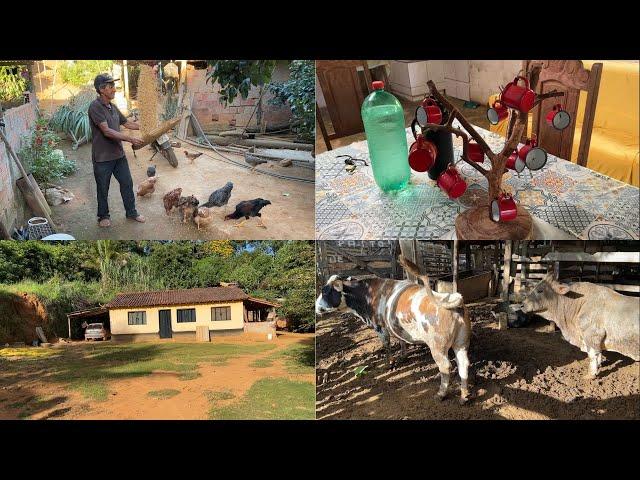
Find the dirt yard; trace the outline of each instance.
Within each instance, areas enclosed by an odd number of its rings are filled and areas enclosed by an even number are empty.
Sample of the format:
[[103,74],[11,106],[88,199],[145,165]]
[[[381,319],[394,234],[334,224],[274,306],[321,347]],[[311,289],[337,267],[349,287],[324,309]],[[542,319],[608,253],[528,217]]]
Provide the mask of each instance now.
[[[606,360],[597,379],[591,382],[582,378],[588,367],[587,355],[564,340],[559,332],[545,332],[549,323],[541,319],[523,328],[498,330],[489,304],[470,305],[473,332],[469,354],[470,364],[469,375],[472,397],[466,406],[459,405],[459,381],[454,360],[449,398],[441,402],[435,396],[440,382],[437,368],[426,346],[410,348],[408,359],[393,370],[387,368],[381,342],[375,333],[353,315],[329,316],[317,322],[317,396],[316,407],[318,419],[549,419],[640,419],[640,364],[614,352],[605,352]],[[353,370],[363,366],[368,367],[357,377]],[[399,345],[394,344],[395,353],[399,352]]]
[[[77,239],[87,240],[100,239],[237,239],[312,239],[314,235],[314,184],[281,179],[250,171],[218,159],[215,153],[183,143],[181,148],[174,148],[179,164],[175,169],[159,153],[149,162],[153,152],[149,146],[137,151],[135,158],[130,144],[125,144],[125,149],[134,182],[134,191],[139,183],[145,179],[147,167],[152,164],[156,165],[158,179],[155,192],[142,198],[136,197],[137,211],[148,219],[145,225],[126,219],[117,181],[112,177],[109,195],[109,206],[112,223],[111,228],[100,228],[97,224],[97,211],[96,190],[91,159],[91,144],[84,144],[74,152],[69,141],[63,141],[61,147],[67,157],[76,160],[79,169],[75,174],[62,180],[59,185],[71,191],[76,196],[72,201],[52,208],[54,221],[59,231],[71,234]],[[177,210],[167,217],[163,207],[163,195],[173,189],[181,186],[184,195],[194,195],[204,204],[211,192],[223,186],[228,181],[233,182],[234,186],[228,206],[215,210],[216,217],[208,227],[198,231],[195,223],[181,224]],[[238,202],[261,197],[271,201],[261,212],[266,229],[257,226],[257,218],[252,218],[240,227],[233,227],[237,220],[223,221],[224,215],[232,212]],[[299,167],[284,167],[261,164],[257,169],[300,178],[314,179],[314,170]],[[192,163],[185,157],[183,146],[190,152],[206,152]],[[229,153],[223,153],[237,161],[244,162],[243,157]]]
[[188,343],[158,342],[133,344],[93,343],[88,345],[80,342],[51,348],[0,349],[0,419],[218,419],[314,419],[314,410],[313,335],[285,333],[272,342],[252,341],[243,337],[225,337],[210,343]]

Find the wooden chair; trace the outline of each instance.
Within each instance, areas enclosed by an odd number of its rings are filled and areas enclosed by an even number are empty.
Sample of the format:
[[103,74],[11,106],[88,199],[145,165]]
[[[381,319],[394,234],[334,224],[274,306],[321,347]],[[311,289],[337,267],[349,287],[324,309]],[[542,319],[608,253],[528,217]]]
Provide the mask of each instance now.
[[[538,145],[551,154],[570,161],[576,124],[579,98],[581,89],[587,92],[586,106],[583,120],[577,159],[577,163],[582,166],[586,166],[587,162],[602,71],[602,63],[595,63],[590,70],[586,70],[580,60],[530,60],[524,62],[523,69],[528,73],[535,67],[539,67],[537,94],[542,94],[554,89],[565,92],[564,96],[543,100],[533,113],[532,133],[536,134]],[[557,102],[571,115],[571,123],[565,130],[557,130],[547,124],[545,117]]]
[[316,65],[316,72],[322,93],[324,97],[331,122],[335,133],[328,134],[317,103],[316,104],[316,117],[322,133],[327,149],[332,150],[330,140],[355,134],[364,131],[360,110],[364,98],[358,73],[358,67],[364,67],[364,75],[369,89],[372,80],[366,62],[359,60],[347,61],[317,60]]

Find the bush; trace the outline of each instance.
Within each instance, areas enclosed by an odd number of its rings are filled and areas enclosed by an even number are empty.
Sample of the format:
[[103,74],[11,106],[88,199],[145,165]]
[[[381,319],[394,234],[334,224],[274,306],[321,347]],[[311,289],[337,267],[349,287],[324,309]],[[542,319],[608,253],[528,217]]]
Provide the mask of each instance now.
[[292,130],[298,134],[299,139],[310,141],[314,140],[315,130],[315,62],[311,60],[295,60],[290,63],[289,69],[290,71],[290,79],[283,83],[279,83],[273,82],[269,87],[274,96],[270,103],[275,104],[287,104],[291,109],[293,115],[292,122]]
[[35,128],[30,136],[23,137],[23,145],[25,145],[19,152],[21,158],[27,164],[28,168],[38,183],[48,183],[59,180],[64,177],[76,171],[76,164],[74,160],[65,158],[63,152],[55,148],[61,140],[59,136],[49,129],[46,120],[38,118]]
[[62,81],[75,86],[82,86],[92,82],[97,75],[101,73],[110,72],[113,65],[113,60],[78,60],[76,61],[67,61],[58,67],[58,72]]
[[0,102],[4,102],[6,103],[22,99],[23,93],[29,90],[29,76],[27,68],[22,66],[0,66]]
[[92,138],[92,132],[88,114],[88,110],[90,105],[96,97],[95,92],[91,90],[87,89],[72,97],[68,103],[59,107],[53,115],[48,125],[56,131],[64,133],[68,135],[74,140],[73,149],[75,150],[82,143],[89,142]]

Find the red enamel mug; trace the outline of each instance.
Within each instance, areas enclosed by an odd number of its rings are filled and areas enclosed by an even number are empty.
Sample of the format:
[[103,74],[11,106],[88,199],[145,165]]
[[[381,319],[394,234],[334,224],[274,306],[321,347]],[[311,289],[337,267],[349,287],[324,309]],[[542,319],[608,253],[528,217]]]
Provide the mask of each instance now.
[[410,166],[414,171],[423,172],[430,170],[434,165],[437,155],[437,148],[434,143],[426,139],[420,134],[419,134],[416,141],[411,145],[408,159]]
[[558,130],[562,130],[568,127],[571,121],[571,117],[569,113],[562,109],[561,104],[557,103],[553,108],[546,116],[546,120],[549,125]]
[[429,123],[434,124],[441,124],[442,120],[442,112],[440,108],[435,101],[431,98],[425,98],[422,102],[422,104],[417,108],[416,115],[417,120],[420,126],[424,126]]
[[517,206],[512,196],[506,193],[501,193],[498,198],[492,201],[491,206],[491,219],[495,222],[505,222],[514,220],[517,216]]
[[526,165],[525,161],[520,158],[517,152],[513,152],[508,158],[506,165],[508,169],[516,171],[517,173],[521,173],[525,169]]
[[481,146],[474,142],[469,142],[467,150],[467,156],[469,160],[479,163],[482,163],[484,160],[484,152]]
[[[501,94],[500,100],[508,107],[513,108],[521,112],[526,113],[532,108],[536,99],[536,95],[534,91],[530,89],[528,80],[525,77],[519,76],[514,79],[514,81],[507,84]],[[518,85],[518,80],[523,80],[525,84],[525,87]]]
[[521,160],[525,161],[526,159],[527,154],[535,147],[536,147],[537,143],[535,139],[527,139],[525,145],[518,150],[518,155]]
[[500,100],[495,100],[491,108],[488,109],[487,114],[488,119],[491,124],[496,125],[501,121],[507,118],[509,114],[508,109]]
[[454,165],[451,164],[446,170],[441,173],[437,180],[438,186],[452,199],[458,198],[466,191],[467,185],[465,181],[458,172]]

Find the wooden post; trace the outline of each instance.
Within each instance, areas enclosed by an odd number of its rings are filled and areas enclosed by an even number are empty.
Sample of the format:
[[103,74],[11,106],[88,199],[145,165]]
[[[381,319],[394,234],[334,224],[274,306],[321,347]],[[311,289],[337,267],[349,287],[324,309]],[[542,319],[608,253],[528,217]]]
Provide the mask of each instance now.
[[124,88],[124,92],[127,108],[128,111],[130,108],[129,81],[128,68],[128,65],[127,60],[123,60],[123,70]]
[[459,270],[458,259],[459,255],[458,253],[459,241],[454,239],[453,244],[452,264],[453,276],[453,291],[454,293],[458,292],[458,274]]
[[512,240],[505,240],[505,248],[503,260],[503,277],[501,297],[503,307],[503,311],[498,317],[499,329],[504,329],[508,328],[509,295],[512,252]]
[[[416,264],[420,269],[421,265],[417,262],[417,245],[415,240],[399,240],[400,248],[402,255],[407,259]],[[417,281],[417,278],[409,273],[410,272],[405,271],[408,280],[415,282]]]
[[67,314],[68,322],[69,341],[70,339],[71,341],[71,331],[70,318]]
[[[528,263],[521,263],[521,272],[520,276],[521,290],[523,285],[526,285],[526,281],[528,277]],[[526,258],[528,255],[528,243],[530,243],[526,240],[522,242],[520,256]]]
[[397,260],[398,256],[398,253],[400,249],[398,240],[393,240],[391,246],[391,274],[393,279],[397,279],[399,275],[399,265]]
[[182,103],[185,89],[187,62],[186,60],[180,60],[180,79],[178,103],[177,104],[178,112],[182,113]]
[[473,270],[472,266],[471,265],[471,257],[470,244],[469,242],[465,242],[465,255],[467,270]]

